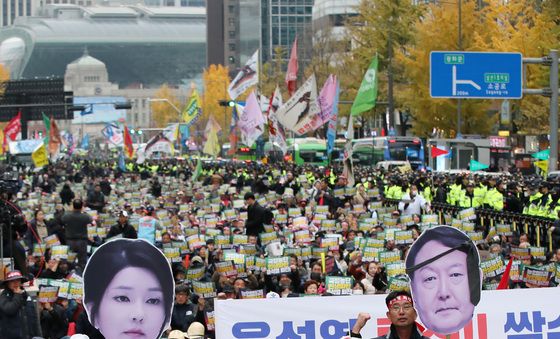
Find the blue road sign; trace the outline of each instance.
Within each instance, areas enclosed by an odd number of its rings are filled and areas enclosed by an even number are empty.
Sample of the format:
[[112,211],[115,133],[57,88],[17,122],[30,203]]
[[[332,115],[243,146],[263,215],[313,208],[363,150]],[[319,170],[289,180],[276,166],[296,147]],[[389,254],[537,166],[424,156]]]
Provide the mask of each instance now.
[[460,51],[432,51],[430,55],[430,95],[434,98],[458,98],[501,99],[520,99],[522,95],[522,55],[518,53],[468,52]]

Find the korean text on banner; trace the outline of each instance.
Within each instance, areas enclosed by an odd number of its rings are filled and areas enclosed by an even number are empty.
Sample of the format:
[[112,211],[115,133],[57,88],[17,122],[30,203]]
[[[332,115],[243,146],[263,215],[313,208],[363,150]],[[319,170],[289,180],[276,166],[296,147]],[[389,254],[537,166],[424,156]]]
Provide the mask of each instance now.
[[[307,338],[316,338],[339,339],[347,335],[350,328],[354,325],[358,313],[366,311],[373,317],[366,325],[361,334],[363,338],[371,338],[386,334],[390,326],[390,322],[386,317],[385,295],[353,296],[322,298],[291,298],[248,300],[216,300],[216,339],[247,338],[277,338],[289,337],[289,332]],[[540,288],[538,289],[522,289],[491,291],[483,291],[481,301],[476,310],[472,321],[457,333],[451,334],[450,338],[476,339],[517,338],[551,338],[560,331],[559,319],[560,315],[557,303],[560,298],[560,288]],[[426,329],[422,335],[432,338],[445,338]],[[516,302],[503,302],[506,300],[513,300]]]

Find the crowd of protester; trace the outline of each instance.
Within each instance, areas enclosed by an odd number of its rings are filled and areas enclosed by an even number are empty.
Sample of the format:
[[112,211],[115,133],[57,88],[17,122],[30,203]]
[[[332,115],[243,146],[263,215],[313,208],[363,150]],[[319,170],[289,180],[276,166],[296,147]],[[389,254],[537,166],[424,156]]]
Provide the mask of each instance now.
[[[84,334],[91,338],[102,338],[85,313],[80,294],[81,276],[89,255],[104,242],[117,237],[146,239],[161,249],[170,261],[176,286],[169,338],[203,324],[206,337],[212,337],[214,328],[214,300],[227,299],[379,294],[408,289],[408,279],[404,272],[404,259],[411,243],[427,228],[446,223],[465,231],[477,245],[482,263],[492,268],[485,272],[484,289],[495,289],[510,258],[514,260],[509,281],[510,288],[552,287],[560,284],[560,185],[539,178],[507,173],[433,173],[399,168],[389,171],[372,167],[354,167],[353,178],[347,178],[339,167],[297,166],[288,163],[206,162],[197,169],[197,163],[189,160],[164,160],[142,164],[128,163],[126,172],[121,171],[114,160],[97,161],[74,159],[52,165],[40,171],[17,169],[16,190],[3,194],[26,215],[28,228],[4,238],[4,249],[22,275],[10,281],[29,281],[33,287],[60,286],[56,301],[44,302],[36,297],[14,304],[14,297],[26,292],[18,287],[11,291],[6,279],[0,299],[0,338],[12,338],[19,328],[25,328],[26,334],[58,339],[70,333]],[[329,289],[330,277],[351,277],[349,287],[342,291]],[[514,216],[539,218],[543,236],[536,239],[532,224],[525,224]],[[528,279],[527,269],[548,271],[545,283]],[[477,215],[481,209],[494,212],[490,218]],[[29,306],[37,309],[37,317],[27,316]]]

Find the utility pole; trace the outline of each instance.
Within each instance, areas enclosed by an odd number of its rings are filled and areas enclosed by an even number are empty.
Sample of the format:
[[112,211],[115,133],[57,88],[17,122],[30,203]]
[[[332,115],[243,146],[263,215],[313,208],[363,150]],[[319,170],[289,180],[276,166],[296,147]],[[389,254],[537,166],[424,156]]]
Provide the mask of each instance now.
[[523,64],[540,64],[550,67],[549,88],[539,89],[530,89],[524,88],[522,93],[530,95],[541,95],[546,97],[550,97],[550,112],[549,116],[550,132],[550,154],[548,166],[548,172],[557,170],[558,152],[558,108],[559,86],[559,69],[558,50],[550,50],[548,57],[538,58],[523,58]]
[[550,149],[549,168],[549,172],[557,170],[558,150],[558,100],[559,92],[558,94],[559,86],[558,82],[559,80],[559,71],[558,50],[551,50],[549,56],[551,60],[550,79],[550,88],[552,92],[550,102],[550,113],[549,120],[551,133],[550,134]]

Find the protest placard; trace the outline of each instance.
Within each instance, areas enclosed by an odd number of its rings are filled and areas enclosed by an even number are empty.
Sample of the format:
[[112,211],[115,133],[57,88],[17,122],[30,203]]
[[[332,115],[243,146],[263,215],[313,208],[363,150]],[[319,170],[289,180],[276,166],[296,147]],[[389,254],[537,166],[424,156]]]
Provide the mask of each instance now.
[[382,251],[378,253],[379,258],[379,262],[386,264],[388,264],[398,262],[401,260],[401,252],[397,250],[398,251]]
[[203,298],[213,298],[217,295],[215,287],[213,282],[207,282],[193,281],[192,284],[194,293]]
[[37,301],[43,303],[51,303],[56,302],[56,301],[58,297],[58,293],[59,287],[57,286],[40,286],[39,289]]
[[336,295],[351,295],[352,293],[353,278],[351,277],[326,276],[326,288],[327,292]]
[[216,271],[221,274],[226,276],[227,277],[232,277],[237,276],[237,270],[235,266],[234,265],[233,261],[223,261],[221,262],[217,262],[215,263]]
[[243,289],[240,291],[241,299],[263,299],[265,296],[264,291],[263,289],[255,290],[249,290]]
[[169,247],[171,248],[164,248],[163,251],[165,256],[169,261],[173,263],[177,263],[182,261],[181,256],[181,251],[179,248],[173,247]]
[[501,256],[497,256],[495,257],[481,262],[480,266],[483,272],[484,278],[493,278],[504,273],[506,267]]
[[188,281],[192,282],[193,281],[197,281],[203,278],[205,273],[205,267],[189,267],[187,270],[185,279]]
[[529,266],[525,266],[523,269],[523,282],[536,286],[541,287],[548,287],[550,284],[551,272],[541,267]]
[[291,271],[290,266],[290,257],[282,256],[284,257],[278,257],[266,258],[266,274],[269,275],[276,275],[284,273],[288,273]]
[[68,257],[68,255],[69,247],[65,245],[57,245],[51,247],[51,258],[56,259],[67,259]]

